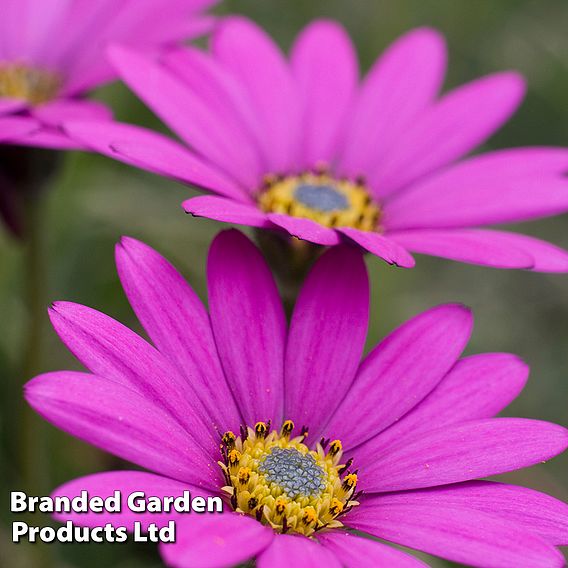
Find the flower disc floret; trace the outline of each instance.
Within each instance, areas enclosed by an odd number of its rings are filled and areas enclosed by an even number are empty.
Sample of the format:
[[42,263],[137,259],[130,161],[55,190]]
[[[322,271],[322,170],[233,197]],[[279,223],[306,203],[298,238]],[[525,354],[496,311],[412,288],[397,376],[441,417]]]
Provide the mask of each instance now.
[[307,429],[303,429],[299,436],[290,438],[294,426],[291,421],[284,421],[280,432],[270,430],[270,423],[258,422],[254,428],[243,428],[238,438],[231,431],[224,434],[221,447],[223,458],[219,463],[224,473],[227,484],[224,488],[235,511],[255,517],[258,521],[270,526],[278,533],[297,533],[309,536],[326,528],[335,528],[343,526],[338,517],[358,504],[354,496],[357,483],[357,474],[348,470],[350,463],[341,465],[342,450],[340,441],[321,440],[313,451],[306,445]]
[[34,106],[48,102],[56,97],[61,86],[61,78],[55,73],[31,67],[21,64],[6,64],[0,63],[0,98],[4,97],[23,100]]

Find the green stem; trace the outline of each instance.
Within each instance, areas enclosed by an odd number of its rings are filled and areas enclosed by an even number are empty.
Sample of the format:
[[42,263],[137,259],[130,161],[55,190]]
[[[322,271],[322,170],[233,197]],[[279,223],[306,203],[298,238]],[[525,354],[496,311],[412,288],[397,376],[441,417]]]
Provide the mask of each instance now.
[[287,317],[290,318],[302,285],[311,267],[323,250],[323,247],[299,240],[295,238],[259,229],[255,234],[256,239],[278,283],[283,303]]
[[[44,222],[46,197],[42,192],[33,192],[25,197],[23,214],[25,222],[23,247],[24,261],[24,290],[27,313],[27,324],[24,339],[20,378],[22,385],[41,371],[43,344],[43,330],[46,317],[46,267]],[[17,425],[21,437],[18,447],[20,453],[19,466],[21,487],[30,495],[44,496],[50,494],[48,448],[48,432],[45,422],[28,406],[20,390],[20,410]],[[37,568],[49,568],[53,563],[52,552],[47,545],[36,545],[27,547],[33,566]],[[37,525],[41,520],[36,514],[28,520],[32,525]]]
[[[25,202],[24,212],[25,218],[24,262],[25,280],[24,285],[25,301],[27,312],[27,327],[24,340],[21,380],[25,383],[41,370],[43,327],[46,301],[45,294],[45,265],[43,223],[44,195],[32,194]],[[45,447],[43,423],[24,401],[21,416],[20,430],[22,434],[22,444],[20,448],[22,455],[20,466],[23,485],[27,491],[37,492],[47,488],[44,464]]]

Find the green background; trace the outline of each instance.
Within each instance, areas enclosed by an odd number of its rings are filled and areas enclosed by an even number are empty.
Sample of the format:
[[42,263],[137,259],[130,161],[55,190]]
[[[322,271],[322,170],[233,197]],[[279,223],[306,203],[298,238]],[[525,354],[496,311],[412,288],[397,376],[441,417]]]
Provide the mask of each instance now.
[[[528,78],[529,93],[519,112],[483,149],[542,144],[568,145],[568,42],[565,23],[568,19],[568,4],[563,0],[235,0],[225,2],[217,13],[239,12],[255,18],[287,49],[299,29],[312,19],[324,16],[336,18],[346,26],[358,50],[362,69],[366,71],[385,46],[400,34],[416,26],[432,25],[446,34],[450,56],[446,89],[494,71],[515,68]],[[177,265],[205,300],[204,264],[209,243],[221,225],[211,221],[185,216],[179,205],[195,191],[100,157],[78,153],[66,155],[64,169],[52,184],[44,218],[45,230],[44,248],[48,270],[48,299],[76,301],[100,309],[135,329],[140,329],[117,282],[112,247],[124,233],[149,243]],[[507,351],[521,355],[531,366],[531,378],[522,396],[507,409],[507,415],[546,419],[568,426],[568,276],[502,271],[422,257],[412,271],[390,268],[371,256],[366,260],[372,277],[372,318],[368,341],[369,347],[407,318],[438,303],[457,301],[472,307],[477,320],[468,352]],[[22,299],[22,256],[19,244],[0,231],[0,418],[0,476],[2,498],[14,484],[14,444],[19,428],[11,416],[23,377],[16,372],[27,316]],[[45,492],[71,478],[116,466],[116,460],[47,426],[44,448],[50,471],[41,477]],[[42,556],[57,566],[102,567],[160,566],[159,558],[151,546],[109,545],[43,546]],[[540,489],[568,501],[568,456],[561,456],[550,463],[507,476],[509,480]],[[120,119],[162,129],[151,113],[122,85],[110,85],[97,94],[112,106]],[[37,553],[9,542],[7,503],[2,501],[2,525],[0,529],[0,567],[34,567]],[[80,369],[52,331],[45,316],[41,370]],[[522,230],[568,248],[568,218],[564,217],[524,224]],[[437,567],[445,563],[429,559]]]

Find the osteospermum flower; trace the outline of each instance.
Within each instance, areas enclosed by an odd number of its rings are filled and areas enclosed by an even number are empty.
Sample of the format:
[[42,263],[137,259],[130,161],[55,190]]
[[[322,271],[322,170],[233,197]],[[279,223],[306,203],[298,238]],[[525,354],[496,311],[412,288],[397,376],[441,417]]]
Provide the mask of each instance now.
[[19,143],[58,148],[73,146],[56,128],[64,118],[110,118],[110,110],[100,103],[83,99],[87,92],[116,77],[116,73],[107,61],[106,47],[109,42],[119,42],[149,52],[204,32],[209,29],[211,21],[199,12],[213,4],[213,0],[56,0],[2,0],[0,34],[0,115],[29,114],[40,120],[45,126],[44,131],[29,138],[23,137]]
[[133,491],[144,491],[147,496],[210,495],[225,496],[223,514],[133,514],[125,506],[120,514],[61,514],[57,518],[91,526],[177,521],[176,543],[160,545],[165,563],[175,567],[230,566],[254,557],[259,568],[287,566],[334,567],[421,566],[422,562],[385,544],[363,538],[361,532],[459,562],[482,566],[562,566],[563,557],[554,546],[568,542],[568,506],[543,493],[502,483],[474,480],[539,463],[563,451],[568,444],[568,432],[561,426],[529,419],[492,418],[522,391],[529,370],[513,355],[495,353],[459,358],[472,330],[471,312],[459,305],[442,305],[413,318],[381,342],[361,361],[369,314],[369,288],[362,256],[354,247],[334,247],[317,261],[301,292],[288,328],[273,277],[259,252],[246,237],[234,230],[219,234],[211,247],[208,264],[209,313],[175,268],[148,246],[127,237],[117,246],[117,268],[129,301],[154,345],[102,313],[80,305],[57,302],[49,312],[58,335],[91,373],[58,371],[35,378],[26,387],[26,399],[44,417],[63,430],[153,472],[123,471],[101,473],[72,481],[57,490],[56,495],[76,496],[82,491],[105,497],[120,489],[124,499]]
[[112,59],[120,76],[188,146],[184,147],[162,137],[127,125],[71,123],[66,128],[73,137],[94,149],[128,163],[210,190],[216,195],[198,197],[184,202],[185,210],[193,215],[262,228],[273,228],[322,246],[351,240],[390,263],[408,267],[415,263],[408,251],[501,268],[519,268],[555,272],[568,271],[568,255],[556,247],[527,236],[475,227],[525,220],[561,213],[568,209],[568,151],[551,148],[518,148],[489,153],[457,162],[496,131],[518,107],[526,87],[518,73],[506,72],[487,76],[440,96],[446,61],[445,42],[435,30],[417,29],[400,38],[380,57],[360,84],[355,52],[344,30],[334,22],[318,21],[308,26],[294,43],[288,63],[274,42],[253,23],[240,17],[230,17],[215,31],[208,55],[196,49],[174,50],[157,63],[133,51],[114,49]]

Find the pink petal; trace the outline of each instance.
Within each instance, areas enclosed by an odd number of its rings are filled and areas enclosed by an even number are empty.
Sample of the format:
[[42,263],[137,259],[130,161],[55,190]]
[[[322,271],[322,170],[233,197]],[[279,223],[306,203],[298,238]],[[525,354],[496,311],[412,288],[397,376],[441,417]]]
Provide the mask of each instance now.
[[[405,440],[404,445],[398,445],[375,456],[372,468],[366,468],[362,480],[362,488],[368,492],[379,492],[404,490],[442,485],[495,475],[528,467],[549,459],[563,451],[568,445],[568,430],[554,424],[535,420],[511,418],[494,418],[490,419],[470,421],[437,429]],[[361,461],[367,463],[372,461],[363,455]]]
[[362,231],[348,227],[341,227],[336,229],[351,239],[372,254],[386,261],[387,263],[406,268],[411,268],[416,264],[412,257],[405,249],[381,234],[373,232]]
[[119,276],[130,303],[153,343],[176,366],[178,373],[186,379],[184,384],[192,394],[190,398],[200,401],[204,408],[208,423],[212,422],[221,434],[229,429],[237,429],[242,420],[222,370],[212,332],[209,316],[199,298],[179,273],[169,262],[148,246],[134,239],[123,237],[116,249],[116,259]]
[[218,352],[230,386],[245,423],[252,425],[258,421],[271,421],[278,423],[282,415],[284,350],[286,339],[286,319],[276,284],[267,265],[258,249],[243,235],[234,229],[220,233],[213,242],[210,249],[207,268],[210,314]]
[[203,440],[203,444],[214,447],[216,439],[212,430],[205,426],[210,423],[206,410],[190,396],[192,392],[187,380],[174,366],[153,347],[128,328],[102,313],[82,305],[65,302],[56,302],[49,312],[51,322],[61,339],[82,364],[95,374],[115,381],[153,402],[173,417],[189,431]]
[[104,48],[110,44],[117,43],[129,46],[145,53],[156,54],[166,47],[199,35],[209,30],[213,23],[212,18],[198,13],[205,5],[202,1],[180,0],[162,0],[157,6],[155,0],[122,0],[118,3],[113,0],[98,0],[94,2],[83,0],[79,2],[71,2],[71,8],[64,21],[64,27],[55,46],[57,50],[54,60],[65,63],[68,82],[65,88],[65,94],[83,92],[115,78],[116,74],[107,58],[104,57]]
[[418,559],[393,547],[374,540],[335,530],[320,534],[318,539],[324,546],[332,551],[346,568],[376,568],[381,566],[396,568],[413,568],[426,567],[427,565]]
[[251,21],[239,16],[226,17],[212,37],[212,51],[217,60],[232,73],[246,91],[251,105],[255,108],[261,130],[261,149],[270,172],[281,173],[296,171],[299,164],[298,150],[301,131],[301,109],[299,93],[287,63],[278,47],[268,35]]
[[13,143],[21,146],[43,148],[58,150],[88,150],[85,146],[77,141],[72,139],[68,136],[59,128],[44,126],[39,126],[38,129],[12,140]]
[[465,85],[451,92],[417,118],[407,130],[401,134],[386,156],[375,168],[369,177],[371,183],[383,197],[389,195],[425,175],[463,156],[482,143],[506,122],[520,103],[525,91],[524,81],[517,73],[507,72],[487,76]]
[[31,110],[32,115],[46,125],[56,127],[60,126],[65,122],[77,120],[112,120],[112,112],[109,107],[100,102],[89,100],[57,99],[53,101],[36,107]]
[[298,84],[303,103],[303,143],[302,162],[304,167],[309,168],[322,162],[330,164],[336,157],[342,128],[357,85],[358,73],[357,57],[350,39],[343,27],[333,21],[317,20],[305,28],[298,37],[292,49],[291,58],[292,69]]
[[302,240],[325,246],[336,245],[341,242],[339,235],[334,229],[326,227],[310,219],[305,218],[293,217],[288,215],[271,213],[267,215],[270,222],[285,230],[291,235]]
[[340,561],[332,551],[314,541],[303,536],[276,535],[267,549],[261,553],[256,562],[257,568],[288,568],[292,566],[296,567],[315,568],[341,568],[342,565]]
[[414,228],[452,228],[524,220],[565,212],[568,208],[568,180],[560,175],[568,171],[568,150],[553,148],[523,148],[494,152],[472,158],[414,185],[406,191],[396,195],[385,206],[385,224],[391,230]]
[[395,505],[409,505],[462,508],[466,516],[471,509],[500,517],[536,536],[540,537],[551,544],[562,545],[568,543],[568,505],[546,494],[527,488],[499,483],[482,481],[473,481],[430,489],[389,494],[365,499],[356,517],[363,519],[368,508],[371,516],[375,513],[374,508]]
[[214,462],[212,453],[207,454],[198,444],[192,435],[187,432],[152,400],[115,381],[83,373],[63,371],[38,376],[26,384],[25,395],[27,402],[45,419],[64,431],[121,458],[163,475],[201,486],[217,489],[222,481],[219,468]]
[[550,243],[525,235],[500,231],[493,231],[486,230],[485,232],[490,234],[493,241],[497,243],[502,243],[507,246],[511,246],[516,248],[531,256],[534,262],[531,271],[555,273],[563,273],[568,272],[568,252]]
[[272,529],[264,526],[251,517],[235,513],[225,513],[221,514],[197,515],[185,515],[177,523],[176,543],[160,544],[160,552],[167,565],[173,568],[217,568],[237,565],[258,555],[273,541],[274,535]]
[[417,117],[422,112],[429,106],[437,95],[443,81],[446,65],[446,46],[443,38],[437,31],[427,28],[419,28],[404,35],[391,45],[377,61],[365,79],[352,114],[348,131],[346,135],[341,168],[344,173],[353,176],[368,172],[370,167],[378,165],[389,148]]
[[34,119],[15,117],[10,117],[8,118],[0,118],[0,142],[10,141],[10,139],[18,138],[28,134],[39,128],[39,124]]
[[418,404],[409,412],[358,450],[367,457],[367,462],[362,461],[361,465],[374,462],[374,456],[384,453],[386,449],[400,445],[404,440],[413,438],[428,431],[467,421],[493,417],[505,408],[520,394],[526,383],[529,372],[528,366],[516,356],[503,353],[490,353],[472,356],[460,360],[427,397]]
[[163,67],[149,58],[138,54],[134,51],[115,46],[109,53],[110,58],[125,82],[181,139],[198,153],[244,185],[250,187],[256,184],[260,176],[260,167],[257,153],[239,127],[225,115],[220,115],[188,86]]
[[19,112],[27,108],[27,104],[23,101],[19,99],[12,99],[0,97],[0,116],[7,115]]
[[375,436],[393,423],[399,420],[410,410],[421,402],[436,386],[459,358],[470,337],[473,325],[473,319],[470,311],[462,306],[448,304],[429,310],[412,319],[389,335],[364,360],[349,391],[342,400],[340,409],[332,418],[326,429],[327,434],[341,439],[345,447],[354,447]]
[[424,230],[393,231],[387,234],[389,238],[412,252],[436,256],[467,263],[500,268],[516,268],[529,269],[534,267],[535,261],[528,253],[503,239],[494,238],[490,231],[474,229],[453,229],[446,230],[440,229]]
[[255,227],[268,228],[271,226],[266,215],[257,206],[244,203],[223,197],[215,196],[199,196],[190,199],[183,202],[182,206],[186,212],[197,217],[203,217],[219,221]]
[[509,568],[513,566],[526,566],[547,568],[564,566],[564,559],[561,553],[542,539],[496,515],[469,509],[442,506],[438,503],[423,505],[411,503],[371,507],[366,507],[360,511],[354,510],[348,517],[349,526],[371,533],[378,537],[460,563],[483,568]]
[[250,176],[248,189],[256,189],[256,185],[261,183],[263,174],[269,169],[263,161],[258,146],[259,131],[258,118],[248,99],[244,86],[239,83],[232,74],[210,55],[197,48],[189,46],[183,48],[172,50],[162,56],[160,60],[164,67],[172,72],[178,79],[182,81],[203,101],[227,122],[240,132],[239,136],[244,136],[247,140],[247,152],[251,152],[249,146],[256,150],[256,163],[250,168],[254,171],[258,171],[259,179],[255,180]]
[[322,429],[346,395],[355,376],[363,350],[369,315],[369,283],[361,253],[349,247],[342,246],[330,249],[316,263],[304,284],[295,306],[290,326],[285,365],[285,418],[293,420],[298,427],[305,425],[310,427],[310,440],[317,440]]
[[218,170],[207,164],[184,147],[164,136],[146,129],[122,123],[106,121],[74,121],[65,123],[64,129],[71,138],[80,142],[92,150],[125,163],[208,190],[242,201],[248,199],[244,191],[235,183]]
[[82,477],[66,483],[58,488],[52,493],[51,497],[63,496],[73,498],[80,495],[82,491],[87,491],[90,497],[98,496],[105,499],[114,495],[115,490],[120,492],[120,512],[55,513],[54,517],[61,522],[71,520],[75,525],[94,527],[111,523],[114,527],[125,526],[129,531],[133,530],[133,522],[140,522],[144,528],[153,522],[161,527],[167,525],[169,520],[179,517],[180,514],[174,511],[169,513],[138,513],[132,512],[127,503],[128,496],[133,493],[142,491],[148,496],[161,498],[182,496],[184,491],[190,491],[191,497],[198,496],[208,496],[207,492],[200,488],[165,477],[139,471],[110,471]]

